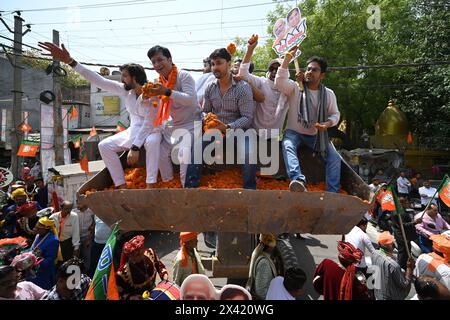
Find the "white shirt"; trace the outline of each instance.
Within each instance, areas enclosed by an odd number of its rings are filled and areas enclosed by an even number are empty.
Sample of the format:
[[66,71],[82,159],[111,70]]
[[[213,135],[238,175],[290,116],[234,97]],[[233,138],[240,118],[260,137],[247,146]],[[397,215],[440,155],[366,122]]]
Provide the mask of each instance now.
[[77,63],[74,69],[76,71],[86,79],[100,88],[117,95],[125,97],[125,106],[130,118],[130,127],[124,131],[128,133],[125,134],[119,145],[125,148],[130,148],[133,144],[140,147],[144,144],[145,140],[150,134],[161,129],[154,127],[153,123],[159,108],[152,107],[152,102],[149,100],[143,100],[141,96],[137,97],[134,90],[126,90],[123,83],[107,79]]
[[[245,80],[255,87],[261,90],[264,96],[264,102],[257,104],[252,126],[254,128],[258,130],[258,134],[264,139],[271,138],[277,138],[281,133],[282,128],[289,107],[286,95],[282,94],[275,86],[274,81],[272,81],[266,77],[261,77],[250,74],[249,71],[250,63],[242,63],[239,70],[239,75],[243,76]],[[276,129],[280,131],[271,132],[270,129]],[[262,129],[268,129],[263,131],[259,132]]]
[[89,228],[94,222],[94,214],[92,210],[88,208],[84,211],[81,211],[77,208],[72,211],[74,212],[78,215],[80,227],[80,238],[85,238],[89,236],[90,235]]
[[266,300],[295,300],[295,296],[294,298],[286,289],[283,284],[284,278],[285,277],[280,276],[276,276],[270,283],[268,291],[266,296]]
[[197,99],[199,103],[200,106],[203,105],[203,99],[206,87],[212,82],[215,78],[214,74],[211,71],[210,73],[206,73],[201,76],[200,78],[196,80],[195,85],[197,93]]
[[398,193],[408,194],[409,192],[409,187],[411,187],[411,183],[410,182],[406,177],[401,177],[401,176],[397,179],[397,183]]
[[[357,226],[354,226],[350,232],[346,235],[345,236],[345,241],[349,242],[350,243],[362,251],[364,255],[366,248],[372,255],[375,251],[375,248],[373,246],[369,237],[362,229]],[[357,266],[357,267],[364,268],[367,266],[366,262],[363,255],[363,257],[360,262]]]
[[376,191],[378,188],[378,186],[375,186],[373,183],[369,185],[369,187],[372,192],[376,192]]
[[40,300],[47,292],[47,291],[38,286],[31,282],[27,281],[24,281],[17,283],[17,285],[15,293],[15,298],[11,299],[7,299],[0,296],[0,300]]
[[[301,134],[310,135],[317,135],[317,130],[313,125],[309,128],[304,127],[298,120],[298,111],[301,97],[300,94],[302,94],[296,82],[289,79],[289,71],[279,66],[275,80],[275,84],[276,88],[288,97],[289,108],[288,109],[287,129],[295,131]],[[330,89],[326,87],[327,97],[327,101],[326,112],[328,116],[327,120],[331,121],[331,126],[335,126],[339,122],[340,114],[337,104],[337,100],[334,92]],[[311,102],[310,119],[313,120],[317,119],[318,110],[319,90],[308,90]]]
[[72,238],[72,243],[75,251],[79,248],[80,242],[80,228],[78,215],[75,212],[71,211],[70,215],[66,216],[66,217],[62,222],[62,231],[60,228],[60,216],[61,212],[58,212],[51,215],[50,218],[55,221],[55,225],[59,236],[60,233],[60,237],[59,241],[61,242],[66,240]]
[[414,275],[418,277],[424,275],[430,276],[436,279],[440,282],[450,290],[450,264],[443,263],[437,266],[437,268],[433,271],[428,267],[434,258],[428,254],[421,254],[416,261],[416,265],[414,271]]
[[99,218],[95,215],[95,232],[94,241],[99,244],[106,244],[107,241],[112,232],[112,229]]
[[421,199],[421,204],[426,206],[430,200],[433,196],[434,194],[434,198],[432,202],[433,204],[437,204],[437,202],[436,200],[438,197],[437,189],[433,187],[429,186],[431,187],[427,188],[423,186],[418,189]]

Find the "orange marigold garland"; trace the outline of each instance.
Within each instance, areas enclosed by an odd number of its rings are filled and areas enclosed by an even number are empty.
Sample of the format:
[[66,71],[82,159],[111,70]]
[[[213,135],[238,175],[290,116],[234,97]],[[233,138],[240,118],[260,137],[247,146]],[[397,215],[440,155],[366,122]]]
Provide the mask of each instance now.
[[234,43],[230,43],[227,47],[226,49],[229,53],[232,57],[236,51],[236,45]]
[[[161,102],[161,106],[159,110],[158,109],[158,114],[153,125],[158,126],[162,125],[163,121],[169,120],[170,97],[163,95],[159,96]],[[171,72],[170,71],[167,81],[163,75],[159,75],[159,81],[166,87],[174,90],[176,84],[178,71],[176,66],[177,65],[173,64]]]

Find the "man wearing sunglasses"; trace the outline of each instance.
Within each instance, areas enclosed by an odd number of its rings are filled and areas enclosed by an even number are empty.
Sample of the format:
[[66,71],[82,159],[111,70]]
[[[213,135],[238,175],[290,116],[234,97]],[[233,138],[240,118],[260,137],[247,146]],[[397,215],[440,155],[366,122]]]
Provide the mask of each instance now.
[[[326,191],[333,192],[338,192],[340,187],[341,158],[328,138],[327,128],[336,126],[340,117],[335,94],[332,90],[324,86],[321,82],[325,75],[328,66],[324,58],[318,57],[311,57],[308,61],[303,83],[304,87],[303,92],[294,81],[290,80],[288,67],[295,54],[297,46],[286,53],[282,63],[275,78],[275,86],[280,92],[288,97],[289,106],[286,131],[282,143],[282,149],[287,173],[291,181],[289,187],[290,191],[299,192],[306,191],[306,176],[302,173],[297,151],[299,146],[304,145],[312,149],[326,161]],[[297,77],[302,79],[302,74]]]

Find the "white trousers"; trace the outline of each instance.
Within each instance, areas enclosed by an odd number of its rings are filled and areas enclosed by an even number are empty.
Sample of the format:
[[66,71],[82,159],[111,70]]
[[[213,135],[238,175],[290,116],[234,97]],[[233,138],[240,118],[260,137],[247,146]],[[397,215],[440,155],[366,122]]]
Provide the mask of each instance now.
[[[115,186],[119,186],[126,183],[123,169],[119,157],[117,153],[128,150],[130,149],[123,146],[123,138],[120,133],[102,140],[98,145],[101,156],[105,164],[109,171]],[[144,146],[146,154],[146,171],[147,175],[146,179],[146,183],[156,183],[158,174],[158,166],[160,155],[160,145],[162,136],[160,132],[154,132],[149,135],[144,142]]]
[[182,136],[182,141],[174,146],[168,142],[163,138],[160,147],[160,155],[159,168],[161,175],[161,177],[164,182],[169,181],[173,179],[173,171],[172,160],[179,160],[175,162],[180,164],[180,178],[182,187],[184,187],[187,169],[188,164],[190,163],[191,153],[191,146],[193,142],[193,131],[189,131]]

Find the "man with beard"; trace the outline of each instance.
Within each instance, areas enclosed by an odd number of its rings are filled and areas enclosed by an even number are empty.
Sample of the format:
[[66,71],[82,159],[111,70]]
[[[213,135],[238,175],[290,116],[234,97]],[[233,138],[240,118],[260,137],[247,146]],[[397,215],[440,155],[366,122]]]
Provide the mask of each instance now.
[[[240,129],[245,130],[251,127],[253,119],[255,107],[251,87],[244,81],[235,81],[232,76],[231,71],[231,55],[225,48],[215,49],[210,56],[212,63],[212,69],[216,79],[205,90],[203,109],[204,113],[212,113],[218,117],[215,129],[219,130],[222,134],[226,134],[228,129]],[[238,143],[238,163],[242,164],[243,188],[248,189],[256,189],[256,163],[252,164],[250,160],[250,155],[256,155],[256,150],[250,150],[254,148],[254,144],[250,140],[250,136],[245,135],[245,143]],[[198,164],[193,161],[191,165],[189,165],[186,180],[186,187],[197,188],[200,183],[202,164]],[[203,149],[213,142],[210,140],[202,144]]]
[[306,176],[302,173],[297,151],[299,146],[306,145],[326,161],[326,180],[328,192],[338,192],[340,188],[341,158],[328,138],[327,128],[336,126],[340,117],[335,95],[333,91],[320,83],[324,79],[327,67],[326,61],[320,57],[311,57],[307,62],[307,67],[304,76],[304,91],[300,90],[299,86],[289,78],[288,65],[295,55],[297,48],[295,47],[287,52],[275,78],[275,85],[277,89],[288,97],[289,107],[286,131],[282,143],[282,150],[287,173],[291,181],[289,187],[290,191],[299,192],[306,191]]
[[127,187],[122,166],[119,157],[116,153],[128,150],[127,162],[130,166],[135,165],[139,159],[140,148],[144,146],[146,154],[146,158],[147,186],[150,187],[157,182],[159,153],[161,138],[160,129],[153,125],[158,109],[152,106],[152,102],[143,100],[141,95],[142,91],[142,86],[147,82],[147,78],[144,69],[141,65],[131,63],[122,65],[119,70],[122,72],[122,83],[106,79],[85,67],[73,59],[70,54],[62,44],[62,48],[48,42],[42,43],[40,41],[39,46],[44,49],[50,52],[50,56],[67,64],[86,79],[100,88],[111,93],[125,97],[125,105],[130,117],[130,124],[129,128],[119,133],[105,139],[100,142],[98,147],[102,158],[111,175],[113,182],[117,188],[123,189]]
[[198,125],[200,125],[200,111],[197,99],[197,93],[195,87],[195,81],[189,73],[183,70],[178,70],[176,65],[173,63],[171,53],[167,48],[158,45],[149,49],[147,55],[159,77],[158,83],[150,90],[150,95],[155,97],[159,96],[161,106],[156,121],[157,125],[165,122],[163,132],[163,138],[161,143],[159,167],[161,173],[161,177],[164,182],[169,181],[173,179],[173,168],[170,156],[174,147],[178,149],[177,156],[180,167],[180,175],[181,185],[184,186],[187,167],[190,160],[191,143],[194,137],[194,130],[195,120],[198,120]]

